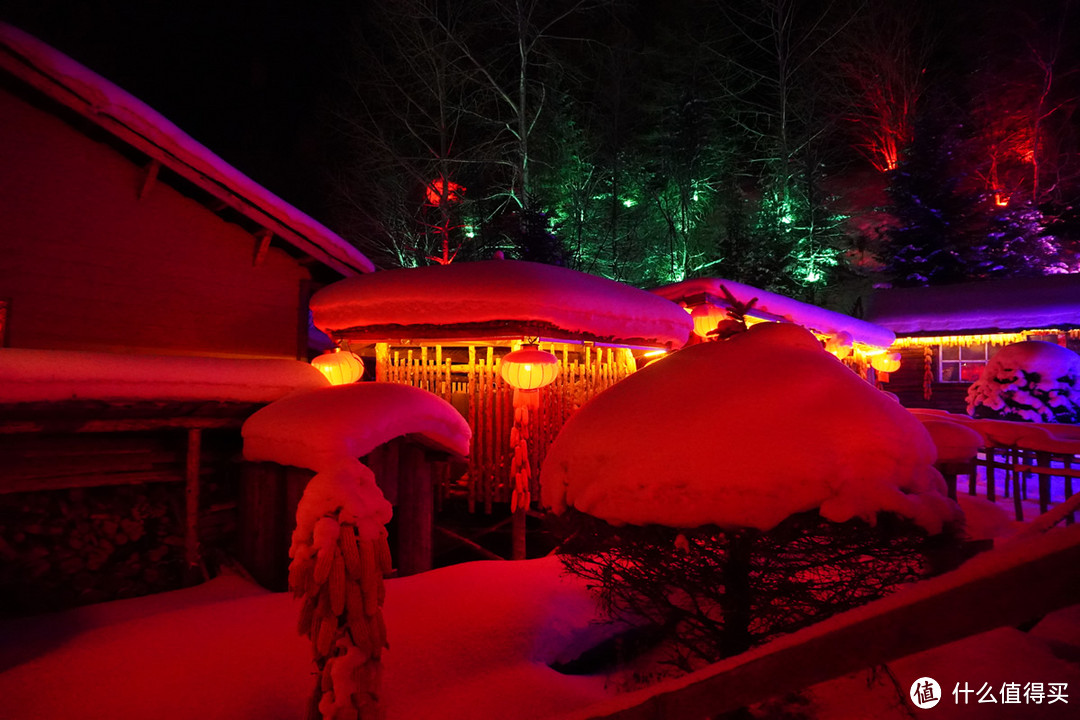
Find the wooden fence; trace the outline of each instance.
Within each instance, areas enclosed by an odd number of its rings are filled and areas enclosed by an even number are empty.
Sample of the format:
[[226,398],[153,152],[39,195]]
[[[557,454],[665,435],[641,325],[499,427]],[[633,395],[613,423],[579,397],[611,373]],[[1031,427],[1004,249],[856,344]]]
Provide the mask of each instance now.
[[[378,380],[410,385],[427,390],[453,404],[465,417],[473,432],[468,468],[464,478],[445,477],[439,485],[441,498],[457,491],[466,495],[470,513],[481,507],[490,514],[494,503],[509,502],[511,486],[509,475],[513,449],[510,445],[510,431],[514,421],[513,390],[500,376],[501,356],[512,348],[485,346],[442,346],[394,347],[381,343],[376,345],[376,376]],[[560,371],[555,381],[541,390],[540,408],[531,421],[532,433],[528,446],[533,470],[531,493],[537,498],[539,470],[549,447],[568,418],[588,400],[633,372],[636,363],[629,349],[545,343],[540,348],[553,352],[559,359]]]

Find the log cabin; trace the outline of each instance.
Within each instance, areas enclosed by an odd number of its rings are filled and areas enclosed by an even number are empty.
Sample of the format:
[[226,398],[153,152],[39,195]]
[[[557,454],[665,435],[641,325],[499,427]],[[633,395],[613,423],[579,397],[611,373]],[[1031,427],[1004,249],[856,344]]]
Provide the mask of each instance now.
[[307,361],[318,336],[309,329],[308,297],[319,286],[375,270],[371,262],[348,242],[238,171],[145,104],[104,78],[15,27],[0,23],[0,244],[0,572],[0,613],[35,611],[175,587],[171,575],[205,576],[209,547],[227,545],[245,525],[239,427],[253,411],[293,389],[326,384]]
[[1037,278],[1007,279],[943,286],[875,290],[865,299],[866,319],[894,331],[898,337],[892,349],[901,353],[901,368],[890,375],[888,387],[906,407],[936,409],[966,414],[966,392],[997,347],[1026,340],[1045,340],[1080,352],[1080,275],[1051,275]]

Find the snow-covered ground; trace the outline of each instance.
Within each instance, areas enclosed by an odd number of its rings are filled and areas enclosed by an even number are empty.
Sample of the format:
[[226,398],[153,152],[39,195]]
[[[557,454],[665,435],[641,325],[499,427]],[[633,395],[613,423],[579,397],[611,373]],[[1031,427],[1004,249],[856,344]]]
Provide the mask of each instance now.
[[[223,576],[191,589],[78,609],[0,624],[0,718],[7,720],[62,720],[68,718],[112,720],[296,720],[303,717],[313,681],[310,642],[295,632],[299,605],[288,593],[273,594],[235,576]],[[391,649],[385,654],[384,697],[389,719],[545,718],[604,697],[606,678],[565,676],[547,666],[596,643],[610,630],[597,622],[593,600],[579,583],[561,576],[561,564],[555,557],[532,561],[470,563],[388,582],[385,612]]]
[[[0,719],[9,720],[107,719],[216,720],[294,720],[302,717],[313,681],[310,642],[295,632],[299,604],[288,594],[272,594],[239,577],[226,575],[194,588],[0,624]],[[548,667],[551,662],[570,659],[618,629],[598,622],[593,600],[579,582],[565,576],[556,557],[517,562],[475,562],[388,581],[385,612],[391,649],[385,654],[384,697],[388,719],[556,718],[610,696],[629,683],[619,675],[564,676]],[[920,712],[904,700],[913,677],[934,676],[948,695],[933,713],[948,718],[1074,717],[1080,684],[1080,606],[1050,615],[1029,632],[1003,628],[809,688],[796,698],[781,698],[754,709],[759,716],[835,720],[873,717],[900,720]],[[985,681],[999,691],[1004,682],[1066,683],[1070,704],[1016,705],[956,704],[948,693],[963,681],[978,689]],[[961,498],[961,503],[983,536],[1016,528],[988,502]]]

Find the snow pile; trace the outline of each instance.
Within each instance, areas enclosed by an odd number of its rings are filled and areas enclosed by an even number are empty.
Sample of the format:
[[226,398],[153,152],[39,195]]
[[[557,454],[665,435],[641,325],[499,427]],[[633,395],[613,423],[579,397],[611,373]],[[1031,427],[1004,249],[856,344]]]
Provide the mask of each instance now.
[[365,456],[378,446],[394,438],[408,434],[419,434],[435,446],[462,457],[469,455],[471,431],[466,421],[449,403],[422,389],[390,383],[361,383],[327,387],[288,396],[256,412],[243,424],[244,458],[251,461],[267,461],[319,471],[336,466],[343,460]]
[[326,378],[308,363],[282,359],[230,359],[199,357],[162,356],[0,348],[0,403],[78,400],[111,401],[160,400],[189,400],[255,402],[270,402],[297,389],[323,388],[328,385]]
[[375,268],[371,261],[344,239],[241,173],[181,130],[162,115],[114,84],[34,37],[0,21],[0,45],[18,59],[4,64],[6,68],[38,87],[44,86],[56,99],[76,109],[112,133],[117,123],[143,141],[164,151],[166,164],[186,176],[196,175],[224,188],[224,195],[241,198],[240,210],[262,223],[263,212],[329,255],[332,263],[340,263],[350,271],[372,272]]
[[915,416],[860,379],[825,350],[809,332],[792,324],[761,323],[728,341],[692,346],[649,366],[600,394],[569,420],[547,454],[541,474],[543,503],[559,513],[571,506],[615,524],[660,524],[682,528],[707,524],[769,530],[791,514],[818,508],[823,517],[840,523],[857,516],[873,523],[879,511],[895,511],[934,532],[959,516],[959,507],[945,497],[946,485],[933,465],[936,455],[932,440]]
[[960,463],[974,460],[978,452],[983,446],[983,437],[976,431],[960,423],[952,422],[946,419],[930,417],[921,420],[924,428],[928,431],[935,445],[939,462],[953,462]]
[[317,327],[330,333],[371,326],[394,329],[393,335],[400,337],[439,337],[438,331],[452,329],[476,332],[475,338],[493,332],[476,324],[507,324],[498,334],[567,336],[632,345],[682,347],[694,326],[686,312],[678,305],[648,292],[607,279],[559,267],[513,260],[495,260],[390,270],[342,280],[318,291],[310,302]]
[[737,282],[718,278],[697,278],[653,289],[654,293],[674,301],[684,300],[700,294],[712,295],[720,302],[726,297],[725,290],[740,303],[748,303],[757,298],[748,315],[769,320],[783,319],[822,334],[833,336],[846,332],[850,340],[876,347],[889,347],[895,340],[895,334],[886,328],[836,312]]
[[1080,356],[1068,349],[1051,343],[1036,341],[1025,341],[1003,347],[991,357],[978,380],[970,386],[967,397],[968,411],[972,416],[1033,422],[1048,422],[1079,423],[1080,416]]

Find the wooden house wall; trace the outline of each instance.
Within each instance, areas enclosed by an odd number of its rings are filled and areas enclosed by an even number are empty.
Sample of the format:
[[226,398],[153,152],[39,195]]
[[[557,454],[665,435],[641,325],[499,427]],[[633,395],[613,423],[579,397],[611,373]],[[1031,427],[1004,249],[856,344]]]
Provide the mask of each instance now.
[[297,259],[273,245],[257,267],[253,261],[257,242],[252,234],[220,217],[158,178],[140,200],[148,171],[110,145],[94,139],[53,113],[54,108],[32,104],[0,85],[0,249],[0,299],[8,301],[6,344],[12,347],[230,356],[297,357],[307,349],[301,346],[299,324],[302,282],[311,276]]
[[923,346],[901,347],[901,368],[896,372],[889,374],[889,381],[883,384],[884,389],[897,395],[902,405],[913,408],[933,408],[966,415],[966,395],[970,383],[944,383],[936,381],[938,374],[938,351],[936,345],[930,348],[932,354],[930,367],[931,377],[929,400],[925,396],[924,381],[926,368],[924,350]]

